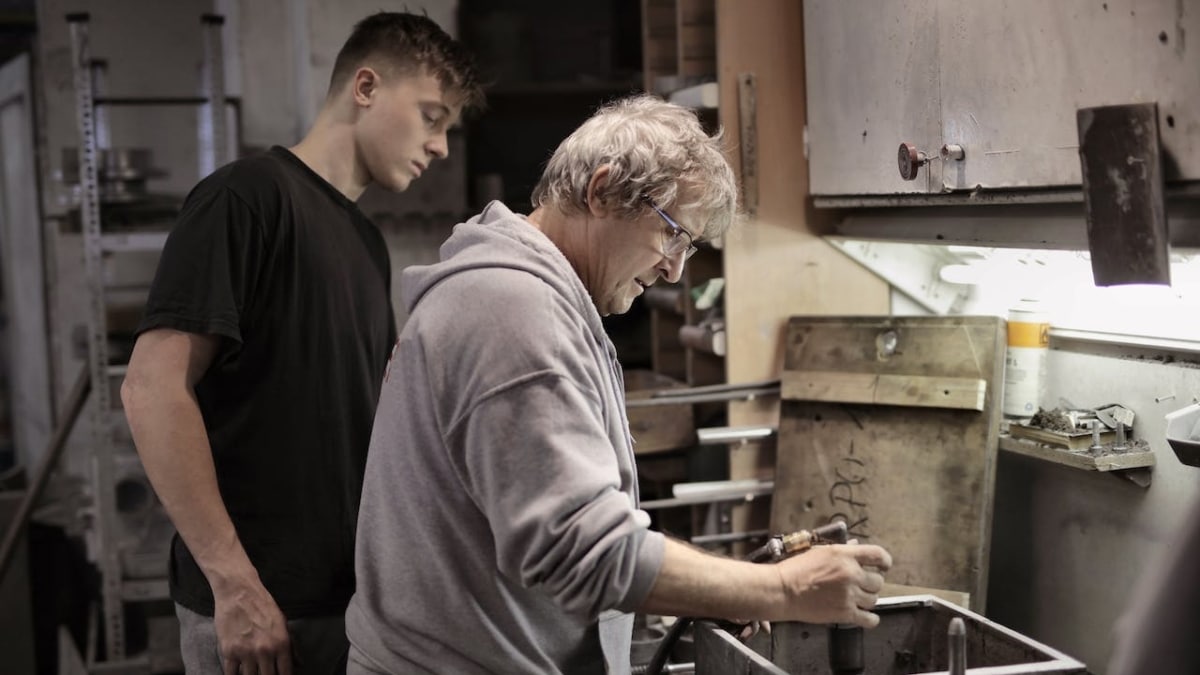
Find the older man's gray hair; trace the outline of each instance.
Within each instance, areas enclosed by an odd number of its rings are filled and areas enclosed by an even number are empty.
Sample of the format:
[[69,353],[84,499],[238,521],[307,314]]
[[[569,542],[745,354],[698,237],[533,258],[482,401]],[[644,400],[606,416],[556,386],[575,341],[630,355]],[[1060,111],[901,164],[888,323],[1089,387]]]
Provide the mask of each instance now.
[[602,166],[609,166],[608,181],[597,194],[618,216],[633,218],[643,217],[650,209],[650,203],[667,210],[697,211],[705,219],[700,237],[708,240],[724,234],[733,223],[738,206],[735,177],[723,153],[719,130],[713,137],[705,133],[693,111],[649,95],[637,95],[606,104],[557,147],[532,195],[532,207],[553,207],[565,213],[587,213],[587,189],[593,173]]

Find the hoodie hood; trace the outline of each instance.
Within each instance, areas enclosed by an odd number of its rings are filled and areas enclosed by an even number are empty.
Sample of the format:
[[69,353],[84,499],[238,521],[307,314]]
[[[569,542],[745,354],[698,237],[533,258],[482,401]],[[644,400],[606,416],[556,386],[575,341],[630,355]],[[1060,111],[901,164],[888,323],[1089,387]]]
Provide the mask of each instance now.
[[428,291],[442,281],[460,272],[488,268],[508,268],[527,272],[547,283],[576,310],[602,344],[611,346],[597,310],[587,290],[568,260],[551,240],[522,216],[513,212],[501,202],[493,201],[486,206],[481,213],[455,226],[454,231],[440,249],[440,263],[410,267],[402,272],[402,301],[410,314]]

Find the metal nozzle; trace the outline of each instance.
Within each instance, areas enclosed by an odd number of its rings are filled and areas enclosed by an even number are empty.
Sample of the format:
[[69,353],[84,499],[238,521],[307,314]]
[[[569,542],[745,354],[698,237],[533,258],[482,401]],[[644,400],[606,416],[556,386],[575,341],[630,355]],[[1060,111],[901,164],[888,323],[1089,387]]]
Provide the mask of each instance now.
[[773,562],[807,550],[815,545],[828,544],[843,544],[847,541],[848,533],[846,524],[842,520],[811,530],[801,530],[781,535],[776,535],[770,538],[765,545],[752,552],[746,559],[751,562]]
[[836,521],[827,525],[814,529],[812,533],[814,538],[813,544],[844,544],[849,540],[848,527],[844,521]]
[[841,544],[847,542],[848,534],[846,525],[842,520],[811,530],[803,530],[783,535],[779,538],[782,549],[782,555],[786,556],[801,552],[815,545],[836,543]]

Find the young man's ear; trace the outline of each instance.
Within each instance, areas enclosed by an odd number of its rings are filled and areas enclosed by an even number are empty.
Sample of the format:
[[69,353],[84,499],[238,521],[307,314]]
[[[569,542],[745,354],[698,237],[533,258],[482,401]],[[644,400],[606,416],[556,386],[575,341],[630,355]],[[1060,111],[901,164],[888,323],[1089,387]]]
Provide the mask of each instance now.
[[602,195],[607,190],[610,173],[610,168],[607,164],[601,166],[594,171],[588,184],[585,203],[591,216],[598,218],[608,217],[609,207]]
[[354,74],[351,85],[352,87],[352,94],[354,101],[357,105],[365,107],[370,105],[373,99],[373,95],[379,86],[379,75],[375,70],[366,66],[357,69]]

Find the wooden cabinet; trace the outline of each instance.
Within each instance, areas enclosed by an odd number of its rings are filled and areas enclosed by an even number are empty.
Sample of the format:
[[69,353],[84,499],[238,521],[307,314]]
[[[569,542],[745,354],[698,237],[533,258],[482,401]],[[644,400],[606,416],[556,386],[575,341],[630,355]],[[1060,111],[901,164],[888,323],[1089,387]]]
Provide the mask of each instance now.
[[905,181],[900,177],[894,156],[901,140],[920,144],[923,149],[940,135],[935,4],[929,0],[876,3],[871,12],[863,12],[856,3],[804,2],[805,52],[808,80],[808,151],[812,194],[908,193],[929,191],[923,176],[920,181]]
[[[1184,38],[1200,33],[1200,14],[1173,0],[1056,1],[1012,0],[1002,3],[966,3],[955,0],[876,1],[864,4],[824,0],[805,0],[804,13],[808,109],[808,151],[813,195],[932,193],[981,189],[1016,189],[1075,186],[1081,183],[1076,112],[1081,107],[1157,101],[1167,181],[1200,180],[1200,67],[1200,49]],[[912,182],[901,179],[896,152],[905,141],[931,158]],[[940,149],[948,144],[961,146],[964,159],[940,159]]]

